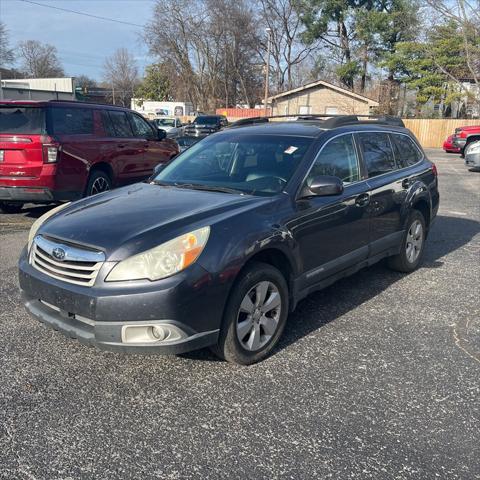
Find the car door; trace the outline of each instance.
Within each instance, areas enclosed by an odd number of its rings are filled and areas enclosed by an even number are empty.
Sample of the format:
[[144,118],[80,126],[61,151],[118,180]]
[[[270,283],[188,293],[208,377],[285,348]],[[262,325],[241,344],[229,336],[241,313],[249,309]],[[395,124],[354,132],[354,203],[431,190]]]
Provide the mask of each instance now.
[[406,195],[405,173],[397,164],[388,132],[367,131],[357,133],[356,136],[362,157],[366,168],[370,190],[370,203],[368,207],[368,212],[371,220],[369,240],[370,246],[370,256],[374,256],[398,245],[402,238],[401,211]]
[[295,217],[289,226],[298,245],[304,273],[301,281],[300,289],[318,282],[367,258],[368,248],[369,221],[367,211],[369,199],[367,182],[363,180],[357,148],[352,134],[343,134],[333,138],[324,145],[317,156],[305,182],[311,181],[315,176],[330,175],[341,178],[344,183],[344,190],[342,194],[334,196],[311,197],[297,200]]
[[139,115],[134,113],[129,113],[129,116],[135,136],[144,140],[145,140],[144,149],[144,158],[145,176],[149,176],[157,165],[163,163],[168,163],[170,160],[173,152],[169,143],[163,140],[159,140],[158,134],[152,126]]
[[116,158],[119,168],[119,179],[120,183],[131,183],[147,177],[149,171],[145,157],[145,152],[147,140],[137,136],[134,133],[126,111],[118,110],[109,110],[108,112],[115,134],[117,140],[116,147]]

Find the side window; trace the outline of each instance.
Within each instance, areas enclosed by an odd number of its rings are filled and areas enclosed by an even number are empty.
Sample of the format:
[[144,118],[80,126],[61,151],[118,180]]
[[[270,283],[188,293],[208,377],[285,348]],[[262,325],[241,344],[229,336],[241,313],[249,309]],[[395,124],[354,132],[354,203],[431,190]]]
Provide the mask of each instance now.
[[129,122],[127,116],[126,112],[120,111],[115,111],[111,110],[113,111],[109,111],[110,118],[112,122],[116,137],[122,137],[126,138],[134,136]]
[[419,162],[422,157],[422,153],[416,145],[411,138],[406,135],[390,134],[394,145],[395,155],[399,164],[403,167],[411,166]]
[[103,110],[101,112],[101,117],[103,126],[107,137],[114,137],[116,136],[114,128],[108,112],[109,111]]
[[357,181],[360,179],[359,165],[352,134],[347,134],[335,138],[325,145],[316,160],[312,169],[309,174],[307,181],[317,176],[326,175],[339,177],[345,183]]
[[138,115],[134,114],[129,114],[129,118],[131,119],[133,131],[135,136],[147,139],[154,139],[155,137],[152,129],[148,123],[142,118]]
[[51,110],[51,118],[53,130],[53,133],[58,134],[93,134],[93,110],[88,108],[71,108],[53,107]]
[[374,177],[397,169],[397,167],[389,138],[388,133],[370,132],[364,132],[358,134],[363,155],[368,172],[369,177]]

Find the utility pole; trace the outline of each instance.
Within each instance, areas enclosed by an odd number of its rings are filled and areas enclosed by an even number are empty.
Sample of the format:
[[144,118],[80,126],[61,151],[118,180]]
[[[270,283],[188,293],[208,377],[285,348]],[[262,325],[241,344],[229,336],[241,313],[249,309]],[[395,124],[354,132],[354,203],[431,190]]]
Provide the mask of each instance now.
[[265,83],[264,114],[266,117],[268,114],[268,105],[269,83],[269,78],[270,58],[271,28],[266,28],[267,38],[267,53],[266,68]]

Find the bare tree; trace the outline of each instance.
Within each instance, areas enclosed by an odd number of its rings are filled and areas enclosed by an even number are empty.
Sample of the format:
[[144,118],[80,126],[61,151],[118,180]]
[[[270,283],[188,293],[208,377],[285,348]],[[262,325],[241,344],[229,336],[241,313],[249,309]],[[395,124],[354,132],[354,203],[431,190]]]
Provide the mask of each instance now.
[[[425,0],[431,9],[442,17],[451,20],[457,24],[461,33],[463,42],[463,48],[467,67],[472,80],[476,83],[477,92],[480,92],[480,43],[479,39],[480,35],[480,0]],[[453,81],[457,83],[460,89],[465,88],[460,80],[452,75],[444,69],[436,62],[439,69]]]
[[[301,38],[304,28],[297,7],[298,1],[294,0],[260,0],[260,22],[266,27],[270,28],[272,33],[272,56],[275,65],[274,70],[276,90],[279,91],[291,89],[295,86],[298,81],[298,72],[302,70],[301,65],[318,47],[318,42],[313,42],[307,45],[301,42]],[[265,40],[261,45],[264,46]]]
[[60,77],[64,76],[64,71],[59,61],[56,47],[49,44],[43,44],[35,40],[29,40],[20,43],[18,48],[21,61],[21,70],[27,78],[37,78]]
[[113,55],[105,60],[104,67],[104,79],[107,84],[111,86],[112,90],[112,103],[126,107],[130,106],[131,99],[138,84],[138,68],[134,57],[126,48],[120,48],[115,51]]
[[4,67],[12,63],[14,59],[13,50],[9,48],[9,44],[8,33],[4,23],[0,22],[0,67]]
[[157,0],[154,11],[154,19],[146,26],[145,39],[152,53],[158,57],[161,62],[170,65],[178,77],[175,81],[170,82],[176,89],[175,95],[183,95],[183,99],[191,101],[198,109],[210,111],[221,105],[233,105],[242,100],[246,103],[254,103],[258,98],[261,62],[256,50],[258,40],[254,16],[247,0]]

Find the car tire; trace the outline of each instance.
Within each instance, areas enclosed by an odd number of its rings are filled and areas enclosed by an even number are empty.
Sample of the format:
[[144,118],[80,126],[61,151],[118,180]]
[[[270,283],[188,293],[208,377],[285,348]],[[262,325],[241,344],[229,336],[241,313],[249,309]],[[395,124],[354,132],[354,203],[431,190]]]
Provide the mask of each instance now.
[[227,303],[224,315],[218,343],[212,350],[219,357],[232,363],[243,365],[253,364],[265,358],[276,345],[284,329],[288,315],[289,299],[287,282],[281,272],[272,265],[256,262],[248,266],[240,275],[233,288]]
[[110,190],[112,187],[112,181],[109,175],[105,172],[101,170],[95,170],[90,174],[85,192],[85,197],[87,197]]
[[425,219],[421,212],[417,210],[413,210],[408,218],[407,225],[402,241],[400,253],[388,258],[388,266],[393,270],[406,273],[414,271],[419,265],[422,259],[426,235],[426,226]]
[[5,202],[0,202],[0,211],[1,209],[4,213],[11,214],[20,213],[24,205],[23,203]]

